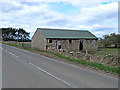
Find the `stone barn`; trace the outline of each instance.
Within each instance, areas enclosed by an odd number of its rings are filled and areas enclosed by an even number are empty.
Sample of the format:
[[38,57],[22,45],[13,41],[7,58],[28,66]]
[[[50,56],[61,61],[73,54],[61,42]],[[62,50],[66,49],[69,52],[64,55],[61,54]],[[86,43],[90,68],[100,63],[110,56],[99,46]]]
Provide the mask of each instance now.
[[90,32],[89,31],[81,30],[75,30],[59,29],[55,29],[41,28],[37,28],[37,29],[32,38],[32,40],[31,47],[36,49],[45,50],[52,50],[59,49],[67,51],[73,51],[77,52],[82,51],[94,51],[98,50],[98,38]]

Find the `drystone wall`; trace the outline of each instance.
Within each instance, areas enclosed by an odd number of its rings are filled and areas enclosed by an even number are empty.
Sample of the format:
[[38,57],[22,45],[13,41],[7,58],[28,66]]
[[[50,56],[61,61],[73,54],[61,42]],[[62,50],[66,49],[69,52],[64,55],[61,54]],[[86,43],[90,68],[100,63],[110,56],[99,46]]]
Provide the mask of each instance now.
[[88,54],[84,52],[78,52],[70,51],[72,52],[67,52],[61,49],[59,50],[53,50],[55,51],[47,50],[61,55],[71,58],[72,58],[84,60],[88,61],[95,62],[110,66],[118,67],[118,66],[120,62],[119,60],[118,62],[118,58],[120,58],[120,57],[112,55],[113,54],[110,54],[103,56],[102,55],[98,56],[90,54]]

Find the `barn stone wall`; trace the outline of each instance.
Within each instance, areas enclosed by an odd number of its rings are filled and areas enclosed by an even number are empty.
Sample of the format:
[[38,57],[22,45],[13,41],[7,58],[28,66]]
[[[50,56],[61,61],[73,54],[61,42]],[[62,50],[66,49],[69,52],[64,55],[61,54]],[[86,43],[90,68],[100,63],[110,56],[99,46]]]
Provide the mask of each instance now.
[[98,41],[96,40],[92,40],[92,43],[91,41],[90,43],[91,40],[83,40],[84,44],[83,42],[84,49],[83,47],[83,51],[87,51],[85,50],[90,51],[97,51],[98,49]]
[[[49,40],[51,39],[47,39],[46,42],[46,47],[48,50],[52,50],[56,49],[56,42],[57,40],[61,41],[61,49],[65,51],[81,51],[79,50],[80,40],[72,40],[72,43],[69,43],[69,39],[61,39],[63,40],[57,39],[52,39],[52,43],[49,43]],[[92,40],[92,42],[89,41],[91,40],[84,40],[80,39],[83,41],[83,51],[87,51],[85,50],[90,51],[94,51],[98,50],[98,45],[97,40]]]
[[39,30],[37,30],[34,35],[32,39],[31,46],[33,48],[42,50],[46,50],[46,38],[44,38],[42,34],[41,34]]

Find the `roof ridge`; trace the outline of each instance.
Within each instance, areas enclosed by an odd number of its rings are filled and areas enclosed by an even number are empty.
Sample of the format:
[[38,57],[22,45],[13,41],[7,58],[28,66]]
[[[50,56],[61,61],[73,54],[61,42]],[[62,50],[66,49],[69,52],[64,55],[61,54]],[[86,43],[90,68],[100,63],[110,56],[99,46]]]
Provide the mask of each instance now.
[[61,30],[66,31],[64,30],[69,31],[85,31],[83,32],[87,31],[88,33],[88,30],[80,30],[68,29],[59,29],[47,28],[36,28],[42,30],[42,29],[47,30],[59,30],[63,31]]

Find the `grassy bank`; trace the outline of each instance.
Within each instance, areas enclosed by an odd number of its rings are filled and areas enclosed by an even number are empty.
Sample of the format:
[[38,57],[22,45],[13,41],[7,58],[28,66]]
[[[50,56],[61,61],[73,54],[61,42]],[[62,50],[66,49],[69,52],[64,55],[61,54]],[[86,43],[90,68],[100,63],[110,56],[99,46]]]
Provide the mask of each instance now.
[[17,45],[10,44],[2,42],[4,43],[2,44],[6,44],[11,46],[18,47],[22,49],[28,50],[32,50],[42,52],[48,53],[56,56],[62,59],[64,59],[75,62],[85,65],[89,66],[100,69],[101,70],[112,72],[118,74],[120,74],[120,67],[113,67],[104,65],[104,64],[93,62],[88,61],[84,60],[77,59],[71,58],[58,54],[52,52],[40,50],[23,47],[20,47]]

